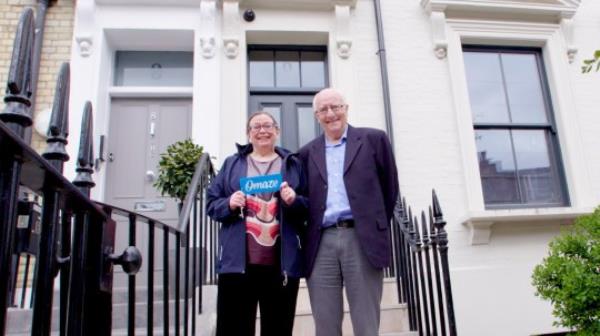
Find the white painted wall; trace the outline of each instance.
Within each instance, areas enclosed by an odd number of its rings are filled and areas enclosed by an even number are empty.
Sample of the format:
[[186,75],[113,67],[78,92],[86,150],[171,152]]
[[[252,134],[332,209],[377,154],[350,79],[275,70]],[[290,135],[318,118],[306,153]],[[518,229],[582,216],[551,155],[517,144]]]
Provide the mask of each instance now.
[[[516,211],[484,211],[475,156],[468,113],[461,106],[465,89],[461,87],[460,32],[448,30],[448,57],[440,60],[433,52],[431,19],[417,0],[382,0],[383,17],[390,79],[395,146],[402,193],[416,209],[425,209],[429,203],[431,188],[437,189],[448,225],[453,286],[459,335],[524,335],[553,331],[550,305],[533,296],[530,277],[533,267],[547,254],[547,243],[569,223],[569,217],[592,209],[600,200],[600,157],[596,151],[600,147],[599,74],[581,75],[580,70],[581,60],[591,57],[594,49],[600,49],[600,1],[583,1],[573,20],[573,42],[566,43],[560,28],[545,40],[526,41],[522,43],[542,46],[555,105],[572,206],[560,209],[535,209]],[[231,1],[217,5],[212,1],[201,1],[199,6],[170,7],[98,5],[92,0],[79,0],[72,58],[71,131],[69,150],[73,158],[76,152],[72,144],[78,142],[79,119],[84,100],[94,102],[97,134],[107,134],[109,98],[113,52],[133,42],[151,49],[182,48],[195,51],[193,126],[193,138],[217,158],[218,164],[234,150],[234,142],[245,142],[244,126],[247,104],[246,43],[282,43],[307,44],[319,41],[329,46],[330,84],[345,91],[350,104],[350,122],[357,126],[369,126],[385,129],[377,41],[372,0],[358,0],[349,13],[343,7],[333,10],[255,8],[256,20],[250,24],[239,19],[244,8]],[[483,218],[494,223],[485,244],[471,245],[471,229],[463,223],[472,218]],[[150,30],[176,30],[193,32],[193,41],[152,40]],[[235,58],[226,56],[223,41],[230,38],[237,39],[240,45]],[[346,60],[337,54],[337,41],[352,40],[351,55]],[[78,41],[83,37],[91,37],[91,55],[81,56]],[[103,198],[103,167],[94,178],[98,184],[93,196]],[[579,50],[572,64],[567,61],[566,44],[574,44]],[[213,51],[206,44],[211,38],[216,42]],[[142,42],[130,36],[143,36]],[[510,216],[512,221],[497,221]],[[255,2],[264,6],[267,1]]]
[[[425,208],[430,188],[435,187],[441,200],[448,224],[450,244],[450,257],[458,331],[459,335],[524,335],[553,331],[550,305],[534,296],[530,277],[534,266],[540,262],[547,253],[547,243],[564,228],[566,220],[554,219],[534,222],[536,210],[528,210],[531,216],[509,223],[493,224],[489,244],[470,245],[470,229],[461,223],[477,210],[492,217],[512,213],[508,211],[493,213],[476,207],[483,202],[480,194],[469,194],[468,182],[479,184],[479,177],[473,180],[468,171],[478,172],[478,166],[466,167],[462,155],[475,155],[470,151],[466,153],[459,134],[473,129],[459,129],[461,111],[456,110],[456,89],[453,85],[450,66],[453,44],[448,45],[449,57],[441,60],[434,56],[430,18],[416,1],[382,1],[392,93],[398,165],[402,192],[416,208]],[[567,212],[587,211],[598,204],[599,158],[595,155],[600,139],[596,132],[600,119],[597,109],[599,98],[595,91],[600,85],[599,74],[581,75],[580,68],[583,59],[590,58],[594,50],[600,47],[600,2],[583,1],[574,19],[574,44],[580,51],[570,65],[565,52],[548,55],[548,46],[544,47],[544,58],[552,78],[559,81],[549,84],[554,87],[553,102],[562,115],[558,117],[560,137],[568,133],[569,139],[561,138],[566,171],[570,172],[569,189],[573,203],[571,207],[552,211]],[[564,146],[569,146],[575,150],[564,154]],[[554,44],[565,42],[558,36]]]

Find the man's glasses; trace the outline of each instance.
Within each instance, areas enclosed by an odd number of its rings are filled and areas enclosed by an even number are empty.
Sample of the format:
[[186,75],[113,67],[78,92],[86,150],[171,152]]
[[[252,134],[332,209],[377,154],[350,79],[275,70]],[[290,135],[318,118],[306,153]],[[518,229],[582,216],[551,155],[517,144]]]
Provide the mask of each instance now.
[[330,110],[335,113],[337,113],[343,110],[346,106],[345,104],[334,104],[330,105],[324,106],[315,111],[318,114],[325,114]]
[[262,124],[253,124],[249,126],[249,129],[254,132],[259,132],[261,128],[266,131],[271,131],[277,127],[274,123],[264,123]]

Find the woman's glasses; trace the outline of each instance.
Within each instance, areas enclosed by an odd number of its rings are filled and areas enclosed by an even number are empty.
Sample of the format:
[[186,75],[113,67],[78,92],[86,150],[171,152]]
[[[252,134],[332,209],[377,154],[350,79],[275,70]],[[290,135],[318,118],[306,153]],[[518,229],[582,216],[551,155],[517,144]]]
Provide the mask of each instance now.
[[250,130],[254,132],[259,132],[261,128],[266,131],[268,132],[271,131],[276,128],[276,125],[273,123],[266,123],[260,124],[256,123],[258,124],[253,124],[249,126]]

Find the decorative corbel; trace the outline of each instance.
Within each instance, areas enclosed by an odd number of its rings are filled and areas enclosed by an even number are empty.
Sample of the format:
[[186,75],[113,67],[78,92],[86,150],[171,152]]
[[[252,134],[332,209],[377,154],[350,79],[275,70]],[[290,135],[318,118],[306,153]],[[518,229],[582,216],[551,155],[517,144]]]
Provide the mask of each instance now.
[[573,21],[571,17],[562,17],[560,23],[561,27],[565,41],[566,48],[566,52],[568,59],[569,63],[573,63],[575,59],[578,49],[574,44],[574,28]]
[[469,243],[472,245],[480,245],[489,244],[491,239],[492,231],[492,227],[495,223],[492,221],[481,221],[477,222],[469,221],[465,224],[470,228],[469,239]]
[[235,38],[224,38],[223,40],[223,44],[224,52],[227,57],[231,59],[236,58],[239,52],[239,39]]
[[348,59],[351,54],[352,41],[350,37],[350,5],[335,5],[336,25],[336,43],[337,53],[340,58],[344,59]]
[[446,16],[443,10],[432,10],[430,14],[431,23],[432,27],[432,34],[433,46],[434,52],[437,58],[441,60],[446,58],[447,54],[448,43],[446,33]]
[[216,24],[216,18],[217,12],[215,0],[202,0],[200,4],[200,11],[201,15],[200,26],[200,31],[204,33],[199,40],[201,54],[206,60],[214,57],[216,50],[216,41],[214,37],[217,29]]
[[216,42],[214,37],[201,37],[199,41],[200,43],[200,47],[202,56],[207,59],[214,57],[216,48]]
[[95,27],[95,5],[94,1],[78,1],[76,8],[78,19],[78,32],[75,38],[78,47],[79,53],[81,57],[86,57],[90,56],[92,52],[93,42],[92,33]]
[[340,58],[344,59],[348,59],[351,55],[351,51],[352,41],[348,40],[338,40],[337,43],[337,53]]
[[90,56],[92,52],[93,40],[91,36],[89,35],[81,35],[75,37],[79,50],[79,52],[82,57],[86,57]]
[[239,52],[241,23],[240,21],[239,4],[239,0],[223,0],[223,48],[226,56],[231,59],[236,58]]
[[441,4],[431,0],[421,0],[421,7],[429,14],[432,28],[432,39],[434,52],[436,57],[441,60],[447,57],[447,53],[448,43],[446,33],[446,16],[445,12],[447,7],[445,4]]

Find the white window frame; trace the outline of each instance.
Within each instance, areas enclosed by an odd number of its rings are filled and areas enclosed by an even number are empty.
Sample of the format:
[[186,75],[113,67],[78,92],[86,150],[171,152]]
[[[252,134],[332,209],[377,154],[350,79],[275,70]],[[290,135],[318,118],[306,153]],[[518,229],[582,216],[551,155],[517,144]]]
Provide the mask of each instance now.
[[[570,19],[574,13],[571,3],[564,12],[559,12],[558,18],[550,16],[547,23],[535,16],[532,8],[527,8],[528,13],[537,22],[510,21],[498,16],[496,9],[477,18],[464,19],[455,14],[465,8],[453,7],[451,3],[476,3],[472,1],[449,1],[423,0],[422,4],[426,10],[430,11],[435,54],[442,60],[447,59],[452,89],[454,110],[456,114],[467,198],[467,213],[461,222],[471,229],[470,240],[471,244],[485,244],[490,242],[491,229],[493,225],[518,222],[550,223],[568,223],[576,216],[593,211],[593,200],[589,175],[585,166],[570,75],[572,65],[579,69],[577,64],[569,65],[577,49],[570,44],[572,31]],[[571,204],[565,207],[504,209],[485,209],[468,89],[462,48],[464,44],[506,47],[536,47],[541,48],[558,135],[558,141],[563,167],[567,194]],[[446,17],[446,11],[455,15],[450,18]],[[520,8],[511,8],[518,12]]]

